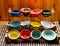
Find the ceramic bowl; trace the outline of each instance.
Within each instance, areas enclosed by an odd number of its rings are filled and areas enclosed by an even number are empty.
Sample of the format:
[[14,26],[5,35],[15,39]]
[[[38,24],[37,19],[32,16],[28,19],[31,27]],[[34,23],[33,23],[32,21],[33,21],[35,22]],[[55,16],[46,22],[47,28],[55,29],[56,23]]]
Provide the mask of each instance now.
[[12,16],[19,16],[20,15],[20,11],[18,10],[12,10],[11,13]]
[[20,33],[20,37],[23,39],[29,39],[30,37],[30,31],[27,29],[23,29]]
[[20,26],[20,22],[16,21],[10,23],[10,27],[16,27]]
[[42,25],[44,29],[50,29],[54,27],[53,23],[45,21],[41,21],[41,25]]
[[38,30],[33,30],[31,33],[31,37],[35,40],[39,40],[41,37],[41,32]]
[[49,40],[50,41],[55,39],[56,37],[56,33],[52,30],[43,30],[42,35],[41,33],[42,37],[46,40]]
[[9,35],[8,33],[9,38],[14,40],[19,38],[19,31],[16,29],[12,29],[9,33]]

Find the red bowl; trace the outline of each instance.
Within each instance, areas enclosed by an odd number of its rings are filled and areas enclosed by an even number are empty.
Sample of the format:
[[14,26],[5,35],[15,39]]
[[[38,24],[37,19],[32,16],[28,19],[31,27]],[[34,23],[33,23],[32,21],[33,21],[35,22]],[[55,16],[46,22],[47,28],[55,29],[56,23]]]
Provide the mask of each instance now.
[[23,29],[20,33],[20,37],[23,39],[29,39],[30,37],[30,31],[27,29]]
[[39,16],[42,11],[42,9],[34,9],[33,11],[32,9],[30,13],[34,16]]

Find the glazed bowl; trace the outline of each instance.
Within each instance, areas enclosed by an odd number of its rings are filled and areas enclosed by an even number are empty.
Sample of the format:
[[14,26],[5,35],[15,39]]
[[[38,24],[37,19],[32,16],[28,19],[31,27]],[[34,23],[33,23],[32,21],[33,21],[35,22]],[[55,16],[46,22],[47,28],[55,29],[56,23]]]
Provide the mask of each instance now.
[[20,11],[18,10],[12,10],[11,13],[12,16],[19,16],[20,15]]
[[23,39],[29,39],[30,37],[30,31],[27,29],[23,29],[20,33],[20,37]]
[[16,21],[12,22],[8,25],[11,27],[16,27],[20,26],[20,22],[19,21]]
[[50,41],[55,39],[56,37],[56,33],[52,30],[43,30],[42,34],[41,34],[44,39]]
[[22,12],[24,16],[28,16],[30,13],[31,9],[29,8],[23,8],[19,11],[21,11],[21,14]]
[[50,29],[54,27],[53,23],[46,21],[41,21],[41,25],[42,25],[44,29]]
[[38,30],[33,30],[31,33],[31,37],[35,40],[39,40],[41,37],[41,32]]
[[19,31],[16,29],[12,29],[9,33],[8,35],[10,39],[14,40],[19,38]]

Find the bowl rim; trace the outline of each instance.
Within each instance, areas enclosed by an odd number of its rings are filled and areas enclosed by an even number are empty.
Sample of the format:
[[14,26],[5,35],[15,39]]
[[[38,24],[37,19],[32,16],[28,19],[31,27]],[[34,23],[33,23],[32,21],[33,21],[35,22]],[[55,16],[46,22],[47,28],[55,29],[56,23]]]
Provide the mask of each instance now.
[[[18,38],[19,38],[19,31],[17,29],[12,29],[8,34],[8,36],[9,38],[14,40]],[[18,36],[15,38],[10,37],[10,33],[14,30],[17,32],[18,32]]]
[[36,40],[40,39],[41,37],[41,32],[38,30],[35,31],[38,31],[40,32],[40,36],[37,38],[33,37],[32,34],[35,30],[33,30],[31,32],[31,38],[35,39]]
[[[55,39],[56,38],[56,33],[52,30],[46,30],[46,29],[42,31],[41,35],[45,40],[49,40],[50,41]],[[54,37],[51,39],[46,39],[43,34],[44,34],[45,31],[52,31],[54,33],[55,37]]]

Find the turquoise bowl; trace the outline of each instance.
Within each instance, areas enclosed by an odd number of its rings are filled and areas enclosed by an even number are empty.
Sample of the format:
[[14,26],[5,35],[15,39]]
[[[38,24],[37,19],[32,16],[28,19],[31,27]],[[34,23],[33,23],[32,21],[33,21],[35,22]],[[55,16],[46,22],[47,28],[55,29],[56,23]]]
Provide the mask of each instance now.
[[15,22],[10,23],[10,27],[16,27],[20,26],[20,22],[16,21],[13,21]]
[[42,35],[42,36],[45,40],[49,40],[50,41],[55,39],[56,37],[56,33],[52,30],[44,30],[41,35]]

